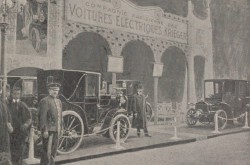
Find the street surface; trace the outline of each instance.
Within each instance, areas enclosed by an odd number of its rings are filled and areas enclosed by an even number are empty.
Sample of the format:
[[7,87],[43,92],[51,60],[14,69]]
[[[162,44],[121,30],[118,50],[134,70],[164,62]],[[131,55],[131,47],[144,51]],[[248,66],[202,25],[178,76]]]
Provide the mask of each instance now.
[[82,161],[70,163],[66,165],[109,165],[113,164],[118,165],[174,165],[250,165],[250,132],[244,132],[235,134],[222,136],[214,138],[187,144],[177,145],[169,147],[160,148],[128,153],[105,157]]

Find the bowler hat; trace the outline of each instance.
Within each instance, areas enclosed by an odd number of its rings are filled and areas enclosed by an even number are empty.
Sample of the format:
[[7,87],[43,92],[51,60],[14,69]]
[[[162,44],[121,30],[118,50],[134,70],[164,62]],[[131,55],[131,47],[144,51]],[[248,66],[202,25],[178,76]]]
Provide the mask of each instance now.
[[142,84],[138,84],[137,87],[137,89],[143,89],[143,85]]

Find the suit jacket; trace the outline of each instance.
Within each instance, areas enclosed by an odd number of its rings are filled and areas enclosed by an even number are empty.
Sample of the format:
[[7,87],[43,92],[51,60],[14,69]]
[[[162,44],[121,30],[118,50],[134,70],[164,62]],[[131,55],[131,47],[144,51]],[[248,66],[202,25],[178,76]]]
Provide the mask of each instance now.
[[[30,111],[25,103],[21,101],[15,102],[11,101],[10,103],[9,101],[9,108],[12,120],[12,124],[13,128],[14,129],[12,134],[15,134],[23,136],[28,136],[29,132],[29,129],[27,128],[30,128],[32,121],[32,116]],[[26,125],[27,130],[22,130],[21,127],[24,125]]]
[[[41,100],[38,107],[39,113],[38,111],[39,127],[41,131],[41,132],[50,131],[56,132],[61,131],[62,123],[62,104],[60,100],[49,95]],[[56,101],[59,104],[57,105],[56,106]]]

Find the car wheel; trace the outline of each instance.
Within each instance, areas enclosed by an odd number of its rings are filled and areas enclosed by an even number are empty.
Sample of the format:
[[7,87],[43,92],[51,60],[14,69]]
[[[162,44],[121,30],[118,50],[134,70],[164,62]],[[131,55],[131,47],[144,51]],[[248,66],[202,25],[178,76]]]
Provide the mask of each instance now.
[[130,122],[127,116],[123,114],[119,114],[117,115],[112,119],[110,125],[109,134],[110,138],[114,141],[112,142],[116,142],[117,132],[117,122],[120,121],[120,140],[123,142],[125,142],[127,139],[129,135],[129,133],[131,126]]
[[219,110],[216,112],[218,116],[218,128],[221,130],[225,128],[227,124],[227,115],[225,111],[223,110]]
[[196,113],[195,109],[192,108],[188,110],[186,116],[186,120],[185,120],[187,125],[189,126],[193,126],[197,123],[198,119],[195,117],[195,113]]
[[63,117],[62,123],[63,127],[62,130],[62,134],[59,140],[58,147],[57,151],[58,151],[59,154],[68,154],[73,152],[79,147],[82,142],[84,133],[84,124],[80,115],[76,112],[71,110],[67,110],[62,112],[62,119]]
[[37,51],[35,52],[39,52],[40,50],[41,43],[41,39],[38,29],[33,27],[30,33],[31,33],[30,36],[33,48]]
[[152,118],[153,113],[152,106],[151,107],[150,103],[146,102],[146,118],[148,122],[150,122]]

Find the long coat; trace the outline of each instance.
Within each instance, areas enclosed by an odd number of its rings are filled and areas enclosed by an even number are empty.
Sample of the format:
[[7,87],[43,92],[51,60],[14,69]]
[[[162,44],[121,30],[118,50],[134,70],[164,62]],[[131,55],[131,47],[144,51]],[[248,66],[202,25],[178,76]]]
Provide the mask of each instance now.
[[59,136],[61,132],[62,124],[62,104],[60,100],[49,95],[41,100],[39,104],[39,109],[38,116],[40,128],[41,132],[43,133],[48,131],[49,137],[47,138],[42,137],[43,149],[42,150],[40,165],[54,165],[55,163],[55,159],[58,146]]
[[[62,119],[62,104],[60,100],[49,95],[41,100],[39,104],[38,121],[39,119],[39,127],[42,133],[43,132],[47,131],[58,132],[59,130],[59,134],[62,126],[62,121],[59,119]],[[57,108],[56,102],[58,102],[59,104]]]
[[10,122],[11,122],[11,120],[9,112],[5,103],[3,103],[0,99],[0,165],[6,165],[11,164],[10,161],[10,147],[9,132],[7,127],[7,123]]
[[133,116],[132,127],[135,128],[145,129],[146,127],[146,99],[144,95],[141,95],[141,96],[137,94],[136,93],[133,97],[133,106],[132,108],[133,112]]

